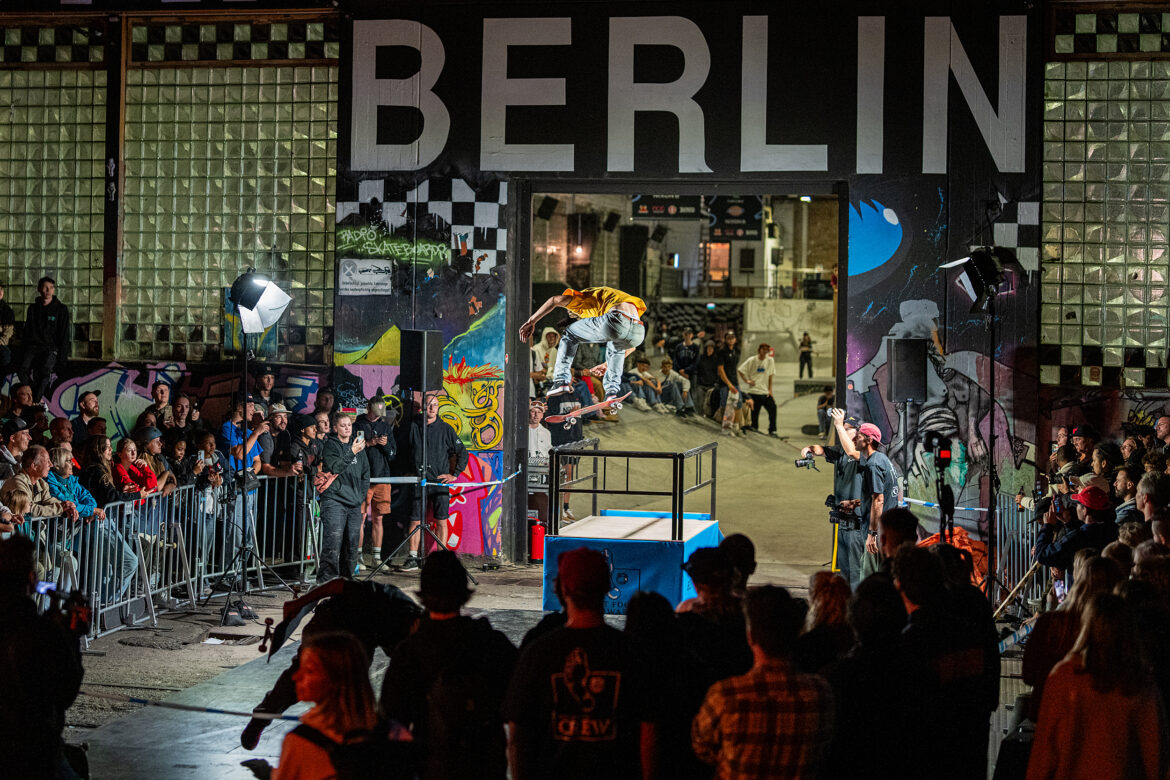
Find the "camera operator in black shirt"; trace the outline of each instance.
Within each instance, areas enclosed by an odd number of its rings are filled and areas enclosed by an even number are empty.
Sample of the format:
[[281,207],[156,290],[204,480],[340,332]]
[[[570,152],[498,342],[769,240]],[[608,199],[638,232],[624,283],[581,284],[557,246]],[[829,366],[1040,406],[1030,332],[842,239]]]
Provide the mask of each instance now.
[[838,564],[842,575],[848,579],[852,589],[856,589],[861,579],[861,561],[865,548],[867,524],[863,522],[860,514],[861,492],[861,473],[859,463],[860,454],[852,443],[860,424],[859,418],[851,415],[846,416],[842,409],[830,409],[830,416],[842,446],[828,446],[814,445],[804,448],[801,452],[802,459],[812,455],[824,457],[834,468],[834,493],[826,503],[831,507],[831,516],[838,527]]
[[0,542],[0,658],[5,659],[0,665],[0,749],[6,777],[75,777],[64,758],[62,734],[65,723],[65,712],[77,696],[83,675],[78,638],[67,631],[63,621],[48,614],[39,616],[32,596],[37,586],[33,542],[21,534]]

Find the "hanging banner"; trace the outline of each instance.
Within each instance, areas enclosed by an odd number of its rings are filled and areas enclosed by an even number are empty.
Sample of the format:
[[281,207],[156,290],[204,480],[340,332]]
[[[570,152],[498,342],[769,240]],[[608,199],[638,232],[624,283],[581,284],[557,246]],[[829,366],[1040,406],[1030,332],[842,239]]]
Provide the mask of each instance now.
[[762,236],[763,200],[762,196],[707,196],[706,205],[709,216],[710,237],[712,241],[745,240],[760,240]]
[[666,220],[675,219],[692,220],[701,217],[702,200],[701,196],[677,195],[632,195],[632,209],[631,214],[634,219],[645,219]]

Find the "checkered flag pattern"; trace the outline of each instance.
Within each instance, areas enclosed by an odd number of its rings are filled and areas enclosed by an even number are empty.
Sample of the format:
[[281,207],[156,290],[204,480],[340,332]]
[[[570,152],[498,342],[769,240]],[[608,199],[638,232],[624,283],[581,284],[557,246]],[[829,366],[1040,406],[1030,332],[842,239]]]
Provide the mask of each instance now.
[[1010,202],[1003,205],[1001,213],[993,226],[994,245],[1014,250],[1025,272],[1035,272],[1039,270],[1039,250],[1041,234],[1040,225],[1040,204],[1037,200],[1030,202]]
[[340,52],[340,27],[336,19],[318,22],[246,23],[231,22],[170,24],[162,23],[136,24],[131,34],[131,58],[134,63],[232,61],[337,60]]
[[1140,54],[1152,59],[1159,59],[1170,55],[1170,8],[1166,12],[1153,8],[1130,12],[1108,11],[1085,11],[1072,4],[1053,10],[1049,57],[1056,60],[1094,59],[1103,54]]
[[0,62],[6,64],[59,64],[102,63],[104,59],[104,46],[93,28],[70,25],[55,27],[12,27],[2,28],[3,45],[0,49]]
[[417,219],[430,214],[450,228],[451,248],[460,253],[465,251],[471,253],[474,273],[486,273],[494,266],[506,263],[507,233],[504,212],[507,202],[507,182],[490,182],[477,190],[461,179],[431,179],[406,192],[395,189],[395,183],[384,180],[367,180],[358,182],[348,193],[353,200],[342,200],[344,193],[340,191],[336,217],[339,223],[349,215],[361,213],[361,208],[376,200],[381,206],[382,219],[391,232],[407,223],[410,207],[417,206]]

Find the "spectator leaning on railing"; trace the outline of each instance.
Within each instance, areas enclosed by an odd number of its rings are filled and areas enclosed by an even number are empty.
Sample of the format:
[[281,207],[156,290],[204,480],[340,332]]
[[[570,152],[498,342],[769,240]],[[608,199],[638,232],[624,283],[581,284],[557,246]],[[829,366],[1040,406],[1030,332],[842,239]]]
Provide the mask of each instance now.
[[70,520],[77,520],[79,516],[76,505],[70,501],[62,501],[52,496],[46,478],[50,471],[50,459],[47,451],[43,446],[33,445],[22,455],[21,470],[5,481],[0,489],[0,501],[6,506],[11,506],[19,493],[27,495],[30,505],[26,516],[36,518],[64,517]]
[[117,459],[114,463],[112,469],[115,480],[122,491],[126,493],[136,492],[139,498],[144,499],[157,490],[157,478],[145,460],[138,457],[138,451],[135,442],[127,437],[118,441],[117,450]]
[[114,477],[112,457],[113,452],[109,438],[103,435],[97,435],[87,438],[82,459],[83,467],[79,477],[82,485],[94,496],[98,506],[104,507],[112,503],[139,498],[137,485],[130,491],[122,490],[121,483]]
[[45,478],[51,496],[61,501],[73,503],[80,518],[102,520],[106,517],[104,510],[98,507],[94,496],[80,484],[79,478],[73,474],[72,452],[68,449],[59,446],[49,451],[50,469]]

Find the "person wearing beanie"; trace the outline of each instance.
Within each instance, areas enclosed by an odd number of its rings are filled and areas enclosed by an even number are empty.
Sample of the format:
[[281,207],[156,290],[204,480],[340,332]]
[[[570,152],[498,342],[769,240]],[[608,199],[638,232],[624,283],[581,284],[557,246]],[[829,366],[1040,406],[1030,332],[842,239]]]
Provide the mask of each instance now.
[[882,558],[880,543],[880,517],[887,510],[897,507],[900,503],[898,477],[892,462],[881,450],[884,440],[882,431],[874,423],[862,423],[855,437],[854,445],[861,454],[859,463],[862,478],[861,513],[863,525],[867,526],[866,553],[862,560],[861,573],[862,579],[879,570]]
[[652,773],[656,742],[654,723],[658,718],[656,708],[661,699],[650,690],[652,664],[639,656],[629,637],[604,623],[604,606],[611,590],[610,563],[603,552],[581,546],[558,555],[556,582],[568,612],[566,625],[531,643],[521,654],[505,698],[503,713],[509,724],[509,756],[514,780],[551,777],[567,780],[604,777],[613,780],[637,780]]
[[[506,743],[500,707],[518,652],[506,635],[492,628],[487,617],[471,618],[460,612],[474,592],[468,587],[467,573],[455,553],[448,550],[439,550],[428,556],[421,573],[419,597],[426,611],[415,631],[392,652],[380,696],[380,713],[383,719],[396,721],[409,729],[422,757],[421,777],[436,778],[472,777],[503,780],[507,774]],[[475,711],[474,723],[465,721],[468,710]],[[449,709],[443,707],[453,701],[459,705]]]

